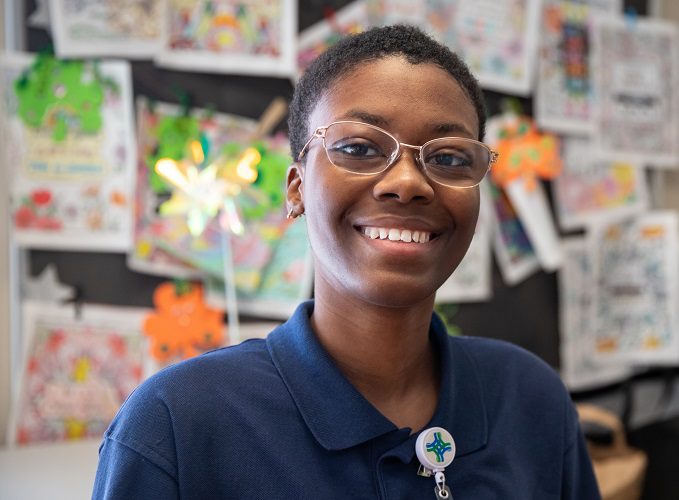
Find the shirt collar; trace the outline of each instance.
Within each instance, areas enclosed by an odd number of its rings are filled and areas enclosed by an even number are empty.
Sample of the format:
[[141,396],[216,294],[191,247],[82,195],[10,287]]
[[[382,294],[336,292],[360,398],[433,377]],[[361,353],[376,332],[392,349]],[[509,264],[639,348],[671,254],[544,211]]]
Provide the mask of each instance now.
[[[313,300],[300,305],[288,321],[273,331],[267,338],[267,345],[273,361],[309,429],[321,446],[329,450],[345,449],[397,430],[396,426],[367,401],[342,374],[318,341],[310,325],[310,316],[313,310]],[[438,317],[434,314],[430,330],[430,334],[440,354],[442,379],[439,403],[429,426],[440,426],[448,429],[455,438],[458,456],[470,453],[485,445],[487,437],[487,421],[479,380],[474,366],[464,351],[449,340],[444,326]]]

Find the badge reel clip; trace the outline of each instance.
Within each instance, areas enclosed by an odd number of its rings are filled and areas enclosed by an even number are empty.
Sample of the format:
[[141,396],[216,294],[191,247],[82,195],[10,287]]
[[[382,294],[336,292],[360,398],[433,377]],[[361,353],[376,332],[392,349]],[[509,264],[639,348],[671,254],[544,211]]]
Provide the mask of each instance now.
[[436,485],[434,491],[436,500],[452,500],[452,495],[449,488],[446,484],[445,478],[444,469],[451,464],[455,456],[456,450],[456,446],[451,434],[446,430],[440,427],[432,427],[421,432],[418,437],[416,443],[416,454],[420,463],[418,471],[418,475],[426,477],[434,476]]

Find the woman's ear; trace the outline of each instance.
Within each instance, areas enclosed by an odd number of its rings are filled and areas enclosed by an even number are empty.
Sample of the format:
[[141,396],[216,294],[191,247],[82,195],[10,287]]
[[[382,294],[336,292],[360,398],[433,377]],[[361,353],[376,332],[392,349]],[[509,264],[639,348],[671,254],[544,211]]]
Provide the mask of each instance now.
[[295,218],[303,215],[305,211],[303,197],[303,167],[298,163],[294,163],[287,169],[287,183],[286,198],[287,202],[288,218]]

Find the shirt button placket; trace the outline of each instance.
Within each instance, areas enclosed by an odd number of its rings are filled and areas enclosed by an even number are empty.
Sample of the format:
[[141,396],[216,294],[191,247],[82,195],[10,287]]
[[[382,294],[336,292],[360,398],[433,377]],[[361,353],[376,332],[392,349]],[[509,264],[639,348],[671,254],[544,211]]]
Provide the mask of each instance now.
[[383,455],[376,461],[375,470],[375,475],[377,484],[378,498],[382,500],[387,500],[388,497],[386,485],[384,481],[383,470],[384,462],[386,457]]

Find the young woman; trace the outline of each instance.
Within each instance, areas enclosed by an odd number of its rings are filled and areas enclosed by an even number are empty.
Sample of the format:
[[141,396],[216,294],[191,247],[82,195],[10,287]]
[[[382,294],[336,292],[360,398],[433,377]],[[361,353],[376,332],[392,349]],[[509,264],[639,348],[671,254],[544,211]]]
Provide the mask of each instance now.
[[472,239],[479,209],[479,184],[495,157],[482,142],[485,113],[479,85],[458,57],[413,27],[398,26],[375,29],[344,40],[321,56],[307,71],[295,90],[289,122],[293,163],[288,174],[287,200],[291,218],[305,215],[315,266],[315,300],[302,304],[291,318],[264,340],[252,340],[175,365],[150,378],[132,394],[107,431],[101,450],[93,498],[366,499],[510,499],[598,499],[599,495],[571,399],[553,370],[534,356],[507,343],[479,338],[449,337],[433,311],[435,291],[458,266]]

